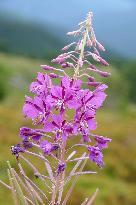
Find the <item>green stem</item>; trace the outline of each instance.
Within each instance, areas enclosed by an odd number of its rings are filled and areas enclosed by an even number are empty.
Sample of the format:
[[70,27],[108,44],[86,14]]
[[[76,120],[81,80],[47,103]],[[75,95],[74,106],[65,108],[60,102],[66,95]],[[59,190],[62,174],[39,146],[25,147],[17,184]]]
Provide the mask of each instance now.
[[[56,177],[56,181],[55,185],[53,189],[51,204],[51,205],[55,205],[55,203],[58,192],[59,191],[58,201],[62,201],[61,200],[63,189],[64,183],[63,183],[65,176],[65,170],[61,175],[57,175]],[[66,142],[62,142],[62,147],[60,157],[60,161],[65,163],[65,152]],[[61,180],[61,184],[60,182]],[[59,190],[60,188],[60,192]]]

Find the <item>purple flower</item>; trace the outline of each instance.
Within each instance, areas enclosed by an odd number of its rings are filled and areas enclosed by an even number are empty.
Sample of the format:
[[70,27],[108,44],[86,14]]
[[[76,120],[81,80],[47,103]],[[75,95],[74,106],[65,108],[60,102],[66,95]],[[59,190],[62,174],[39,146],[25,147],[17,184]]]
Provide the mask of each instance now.
[[25,149],[29,149],[33,147],[32,143],[27,139],[29,138],[24,138],[22,142],[22,144],[24,148]]
[[27,96],[26,95],[25,103],[23,109],[24,115],[25,113],[25,117],[31,118],[34,122],[36,124],[40,124],[47,120],[50,114],[50,108],[49,110],[50,106],[48,102],[48,105],[44,100],[39,97],[36,97],[33,99]]
[[86,110],[88,111],[82,111],[84,112],[80,111],[82,112],[78,111],[76,112],[75,119],[76,125],[77,123],[80,127],[89,128],[91,130],[95,130],[96,128],[96,122],[94,116],[95,118],[95,111],[91,110]]
[[50,73],[49,76],[54,79],[59,78],[61,78],[61,76],[54,73]]
[[60,65],[62,66],[60,67],[65,68],[69,68],[73,66],[72,63],[66,62]]
[[50,122],[45,123],[45,131],[50,132],[55,132],[56,134],[56,140],[58,140],[62,138],[64,140],[66,140],[68,136],[68,135],[72,134],[73,131],[72,124],[66,122],[66,119],[65,121],[62,115],[53,115],[52,117],[52,121]]
[[50,94],[47,98],[47,102],[50,103],[51,103],[51,105],[55,107],[61,111],[61,112],[65,112],[63,111],[68,107],[70,109],[75,109],[79,106],[78,103],[75,93],[74,88],[78,89],[77,88],[77,85],[75,85],[72,87],[70,83],[72,82],[67,77],[63,77],[61,82],[61,86],[53,86],[51,89],[51,96]]
[[92,146],[88,146],[89,156],[90,160],[96,163],[99,167],[103,167],[104,165],[104,163],[102,159],[103,157],[103,155],[100,149],[98,148],[100,147]]
[[20,153],[24,153],[25,151],[25,150],[22,146],[21,148],[21,144],[17,144],[17,145],[11,147],[11,151],[13,155],[15,155],[18,160],[19,154]]
[[51,152],[58,149],[60,147],[56,145],[54,145],[50,142],[49,142],[46,140],[42,141],[40,144],[40,148],[43,150],[44,154],[48,154],[47,155],[51,154]]
[[84,127],[80,127],[80,131],[81,131],[84,142],[90,142],[91,141],[89,136],[90,134],[90,133],[89,129],[85,129]]
[[44,132],[43,130],[39,129],[31,129],[27,127],[24,127],[20,128],[20,135],[23,139],[24,138],[32,137],[33,140],[38,141],[42,136]]
[[79,134],[79,132],[82,136],[84,141],[86,142],[90,142],[90,136],[89,138],[90,132],[91,130],[95,130],[97,125],[97,124],[94,117],[95,117],[95,111],[91,110],[88,110],[83,112],[77,111],[75,116],[74,131],[75,134]]
[[80,108],[82,108],[92,110],[96,110],[100,107],[101,107],[107,95],[104,92],[104,91],[107,87],[107,86],[103,84],[99,86],[93,91],[93,92],[87,89],[85,90],[80,90],[79,94],[78,97],[79,95],[80,104]]
[[66,164],[64,163],[60,163],[58,166],[57,173],[59,174],[63,172],[64,172],[65,168],[66,168]]
[[50,77],[46,74],[46,75],[42,73],[38,72],[37,80],[36,82],[32,82],[30,86],[30,92],[37,94],[38,96],[43,95],[43,96],[47,96],[48,92],[49,94],[49,89],[50,89],[52,84],[51,81]]
[[81,80],[77,80],[71,79],[67,76],[65,76],[62,78],[61,85],[63,88],[70,88],[75,91],[79,91],[81,87],[82,83],[82,81]]
[[104,84],[102,84],[96,88],[93,93],[93,97],[94,96],[89,102],[89,103],[94,105],[96,109],[100,108],[105,100],[105,99],[107,96],[104,92],[106,88],[107,90],[108,86]]
[[96,139],[97,145],[100,149],[104,149],[108,147],[108,142],[109,142],[113,141],[109,138],[103,137],[104,136],[99,136],[95,135],[94,137],[95,141]]

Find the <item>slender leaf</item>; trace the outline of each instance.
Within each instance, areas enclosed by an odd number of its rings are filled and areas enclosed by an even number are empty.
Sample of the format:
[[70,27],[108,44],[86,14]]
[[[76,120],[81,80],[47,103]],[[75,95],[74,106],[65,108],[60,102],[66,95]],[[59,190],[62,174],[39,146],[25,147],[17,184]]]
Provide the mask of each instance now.
[[13,178],[11,176],[10,170],[9,169],[7,170],[10,183],[10,184],[12,188],[11,191],[12,189],[12,194],[13,200],[15,205],[18,205],[18,201],[16,193],[16,190],[14,189]]
[[88,202],[87,205],[91,205],[94,201],[99,190],[98,187],[95,192],[91,198]]
[[[66,195],[66,196],[62,204],[62,205],[66,205],[67,202],[69,198],[70,197],[73,190],[77,181],[79,176],[76,176],[72,183],[72,184]],[[83,163],[79,170],[80,173],[84,168],[86,164],[87,160],[87,158]]]
[[19,199],[22,205],[28,205],[27,201],[20,186],[14,174],[13,169],[14,168],[11,168],[9,161],[8,164],[11,175],[13,178],[14,185]]

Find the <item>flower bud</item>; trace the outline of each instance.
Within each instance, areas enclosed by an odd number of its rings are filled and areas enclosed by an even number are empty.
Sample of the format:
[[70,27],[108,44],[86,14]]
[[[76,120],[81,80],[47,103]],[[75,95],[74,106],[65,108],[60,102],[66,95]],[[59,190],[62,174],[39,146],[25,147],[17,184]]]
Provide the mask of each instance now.
[[76,31],[68,32],[67,35],[70,36],[75,35],[79,35],[80,33],[80,31],[78,30]]
[[107,72],[99,71],[96,72],[101,75],[103,77],[109,77],[111,74]]
[[64,68],[68,68],[72,67],[72,64],[67,62],[60,65],[62,66],[60,67]]
[[47,71],[52,71],[56,69],[47,65],[41,65],[42,68]]
[[54,73],[50,73],[49,76],[52,78],[59,78],[62,77]]
[[100,85],[102,83],[98,82],[89,82],[87,83],[89,87],[90,86],[96,87]]
[[109,66],[108,62],[102,58],[100,56],[99,60],[101,64],[105,66]]
[[95,70],[97,70],[97,67],[95,65],[91,64],[90,63],[89,67]]
[[95,80],[95,78],[91,76],[89,78],[88,76],[88,80],[91,82],[94,82]]
[[75,44],[75,42],[72,43],[68,45],[63,48],[62,47],[62,51],[64,51],[68,50],[71,46]]
[[103,45],[97,41],[96,40],[98,48],[102,51],[105,51],[105,49]]

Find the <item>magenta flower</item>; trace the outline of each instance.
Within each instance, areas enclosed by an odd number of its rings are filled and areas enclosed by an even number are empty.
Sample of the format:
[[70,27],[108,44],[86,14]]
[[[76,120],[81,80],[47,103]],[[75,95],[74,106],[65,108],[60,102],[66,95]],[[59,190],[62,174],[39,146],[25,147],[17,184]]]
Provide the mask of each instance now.
[[109,142],[113,141],[109,138],[103,137],[104,136],[99,136],[95,135],[94,137],[95,141],[96,139],[97,145],[99,148],[100,149],[104,149],[108,147],[108,142]]
[[19,156],[20,153],[24,153],[25,151],[25,149],[20,145],[22,144],[18,144],[16,145],[11,147],[11,152],[13,156],[14,154],[17,160],[18,160]]
[[74,132],[75,134],[79,134],[80,133],[82,135],[83,139],[85,142],[89,142],[90,140],[90,132],[91,130],[95,130],[97,125],[95,118],[95,111],[91,110],[86,110],[88,111],[82,111],[84,112],[77,111],[75,117]]
[[101,151],[98,147],[93,146],[89,146],[88,149],[89,153],[89,157],[91,161],[95,162],[99,167],[103,167],[104,165],[104,163],[102,159],[103,157],[103,155]]
[[78,97],[79,95],[80,104],[82,108],[92,110],[96,110],[100,107],[101,107],[107,95],[104,92],[104,91],[107,87],[107,86],[103,84],[99,86],[93,91],[93,92],[87,89],[83,90],[80,90]]
[[48,140],[45,140],[40,143],[40,147],[43,151],[45,155],[46,153],[48,155],[52,153],[50,152],[54,152],[53,151],[58,149],[59,147],[57,144],[53,145],[52,143],[47,141]]
[[102,84],[96,88],[93,92],[93,96],[94,96],[89,102],[90,106],[92,103],[96,109],[100,108],[105,100],[107,96],[104,92],[108,87],[107,85],[103,84]]
[[66,88],[70,88],[74,91],[79,91],[81,89],[82,81],[81,80],[77,80],[71,79],[67,76],[64,76],[61,81],[61,86],[66,89]]
[[95,111],[93,110],[89,110],[85,111],[80,111],[82,112],[78,111],[76,112],[75,119],[76,125],[77,123],[80,127],[89,128],[89,130],[93,130],[96,129],[95,113]]
[[72,124],[66,122],[66,119],[65,121],[62,115],[53,115],[52,117],[52,121],[50,122],[45,123],[45,128],[44,128],[46,132],[53,132],[57,135],[56,136],[55,140],[57,140],[61,139],[66,140],[69,135],[72,134],[73,130]]
[[62,113],[67,108],[71,109],[75,109],[79,106],[78,103],[77,97],[76,97],[74,89],[78,89],[79,84],[73,84],[73,86],[70,85],[71,81],[66,77],[63,77],[62,81],[61,82],[61,86],[52,86],[51,90],[51,94],[47,97],[47,102],[52,105],[50,106],[57,108],[55,109],[59,109]]
[[38,71],[37,80],[36,82],[32,82],[30,86],[30,92],[37,94],[38,96],[43,95],[43,96],[47,96],[47,94],[48,94],[52,84],[51,81],[51,80],[49,76],[39,72]]
[[21,138],[25,139],[26,138],[33,137],[31,138],[35,141],[38,141],[40,138],[41,140],[41,138],[43,135],[44,131],[40,129],[32,129],[27,127],[24,127],[20,128],[20,134]]
[[36,124],[40,124],[47,120],[50,114],[50,107],[49,103],[47,104],[45,100],[40,98],[41,97],[36,97],[33,99],[27,96],[26,97],[25,104],[23,108],[23,111],[25,115],[25,117],[31,118],[34,122]]

